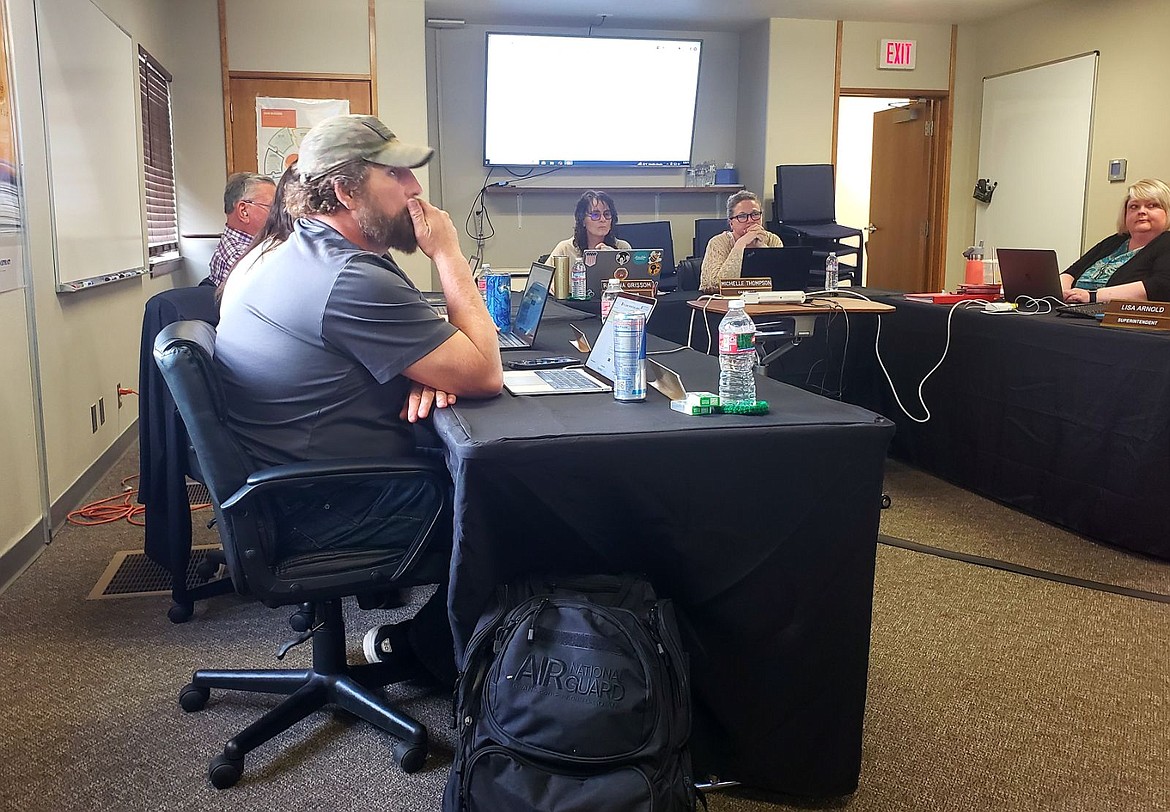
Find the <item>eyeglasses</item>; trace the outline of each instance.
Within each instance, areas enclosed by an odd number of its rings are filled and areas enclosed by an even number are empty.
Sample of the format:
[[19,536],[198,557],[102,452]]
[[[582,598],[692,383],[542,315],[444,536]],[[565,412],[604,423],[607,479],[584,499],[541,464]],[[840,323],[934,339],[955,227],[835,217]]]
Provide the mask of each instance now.
[[754,211],[741,213],[731,216],[729,219],[738,221],[740,223],[745,223],[749,221],[758,222],[762,216],[762,212],[758,210]]
[[590,211],[586,213],[590,220],[597,221],[603,219],[608,220],[612,220],[612,213],[609,211]]
[[248,199],[241,200],[241,202],[261,207],[267,210],[270,209],[272,204],[268,203],[265,203]]

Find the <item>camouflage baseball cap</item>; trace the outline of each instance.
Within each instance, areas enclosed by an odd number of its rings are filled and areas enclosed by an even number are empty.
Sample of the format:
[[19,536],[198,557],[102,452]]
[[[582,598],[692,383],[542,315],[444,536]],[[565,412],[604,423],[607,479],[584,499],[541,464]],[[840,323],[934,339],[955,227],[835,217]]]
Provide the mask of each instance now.
[[321,121],[306,134],[300,146],[297,166],[302,179],[311,180],[349,161],[362,159],[386,166],[416,168],[427,163],[435,152],[431,147],[408,144],[401,141],[378,119],[369,115],[339,115]]

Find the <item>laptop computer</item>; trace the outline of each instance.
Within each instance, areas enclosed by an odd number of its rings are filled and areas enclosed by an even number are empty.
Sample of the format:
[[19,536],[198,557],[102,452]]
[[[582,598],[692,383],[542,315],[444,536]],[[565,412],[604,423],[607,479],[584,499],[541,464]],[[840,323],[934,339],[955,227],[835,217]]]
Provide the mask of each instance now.
[[[517,311],[512,320],[510,330],[505,333],[497,333],[498,345],[501,351],[516,349],[526,349],[532,347],[547,300],[554,271],[551,266],[534,262],[531,266],[526,285]],[[423,298],[442,316],[447,317],[446,299],[442,291],[436,292],[422,292]]]
[[554,271],[553,267],[539,263],[532,263],[527,282],[521,298],[518,311],[512,319],[509,331],[498,333],[499,348],[503,351],[529,348],[533,344],[548,297]]
[[771,278],[773,291],[804,291],[810,287],[810,274],[813,268],[813,249],[809,247],[752,247],[744,250],[741,277]]
[[1002,281],[1004,301],[1015,302],[1022,297],[1029,297],[1033,299],[1055,299],[1057,303],[1063,303],[1063,294],[1056,251],[1049,249],[998,248],[996,252]]
[[647,279],[658,281],[661,275],[663,254],[662,248],[635,248],[628,250],[587,250],[583,252],[587,286],[591,299],[599,298],[607,280],[612,278],[636,280]]
[[603,325],[583,367],[540,370],[505,370],[503,374],[505,388],[513,395],[567,394],[612,391],[612,383],[615,374],[614,361],[614,328],[616,320],[613,316],[618,313],[635,312],[644,314],[648,323],[656,303],[655,299],[629,294],[620,294],[611,305],[610,316]]

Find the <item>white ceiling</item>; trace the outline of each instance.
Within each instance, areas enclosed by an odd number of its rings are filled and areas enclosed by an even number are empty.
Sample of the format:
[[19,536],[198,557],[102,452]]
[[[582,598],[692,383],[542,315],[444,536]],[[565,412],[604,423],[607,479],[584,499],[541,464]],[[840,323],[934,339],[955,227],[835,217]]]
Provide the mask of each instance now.
[[742,30],[770,17],[864,21],[939,23],[967,23],[998,16],[1044,0],[425,0],[426,17],[463,19],[467,24],[579,27],[585,30],[600,23],[600,14],[609,15],[600,29],[621,29]]

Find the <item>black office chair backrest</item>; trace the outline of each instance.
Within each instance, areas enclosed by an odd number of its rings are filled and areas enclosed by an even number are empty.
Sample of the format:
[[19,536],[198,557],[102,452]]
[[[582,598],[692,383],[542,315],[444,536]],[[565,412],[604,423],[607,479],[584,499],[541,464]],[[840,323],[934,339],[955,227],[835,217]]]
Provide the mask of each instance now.
[[833,166],[829,163],[808,165],[780,165],[776,167],[775,214],[777,219],[786,223],[826,223],[835,222],[835,191]]
[[669,221],[654,221],[639,223],[619,223],[614,229],[615,237],[627,241],[634,248],[661,248],[663,252],[663,260],[662,277],[673,279],[676,273],[672,234]]
[[[215,331],[207,322],[180,321],[163,329],[155,339],[154,358],[171,392],[198,458],[199,469],[210,492],[229,572],[238,592],[251,594],[271,606],[349,595],[378,594],[393,586],[436,582],[433,560],[424,560],[440,515],[447,515],[447,474],[441,461],[365,459],[297,462],[259,470],[226,423],[226,404],[214,361]],[[332,485],[395,477],[426,478],[442,496],[440,508],[430,522],[422,522],[413,542],[405,549],[382,548],[331,550],[288,558],[280,557],[278,531],[268,494],[279,488],[309,488],[322,483]]]
[[214,503],[219,506],[244,485],[256,465],[239,445],[234,436],[225,426],[225,399],[213,364],[215,331],[208,322],[187,320],[175,322],[160,331],[155,341],[154,358],[169,388],[196,452],[200,468]]
[[695,220],[695,229],[692,256],[702,259],[705,254],[706,247],[711,238],[729,229],[728,220],[721,218],[703,218]]

